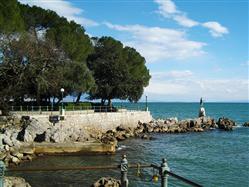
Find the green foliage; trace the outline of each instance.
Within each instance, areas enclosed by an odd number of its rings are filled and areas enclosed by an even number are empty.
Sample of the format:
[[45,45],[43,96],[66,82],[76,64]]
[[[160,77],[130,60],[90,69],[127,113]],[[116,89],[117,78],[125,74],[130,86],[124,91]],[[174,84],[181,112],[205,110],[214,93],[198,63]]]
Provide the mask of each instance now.
[[96,40],[95,50],[94,54],[90,55],[88,59],[88,64],[89,68],[93,71],[96,84],[97,84],[97,90],[90,93],[90,99],[102,99],[102,103],[103,101],[108,100],[110,105],[110,100],[115,98],[120,99],[128,99],[131,101],[138,101],[143,93],[143,87],[147,86],[150,78],[149,72],[145,65],[145,60],[135,49],[127,47],[123,47],[122,43],[110,37],[103,37]]
[[[102,104],[107,100],[111,106],[111,98],[126,99],[133,101],[138,101],[142,94],[145,86],[147,86],[150,78],[149,72],[145,65],[145,60],[134,48],[124,47],[122,43],[110,37],[92,38],[94,46],[82,26],[72,21],[70,23],[66,18],[58,16],[55,12],[34,6],[23,5],[14,0],[8,0],[4,1],[0,1],[0,93],[0,110],[6,107],[9,101],[13,101],[12,104],[23,104],[26,97],[32,100],[37,105],[50,103],[51,98],[61,101],[60,87],[65,89],[64,96],[70,95],[77,96],[76,107],[89,106],[89,104],[79,103],[82,93],[90,93],[90,99],[102,99]],[[53,106],[58,106],[58,104],[53,103]],[[69,108],[72,105],[68,104]]]
[[21,16],[20,9],[16,0],[3,0],[1,1],[0,2],[0,33],[3,34],[8,34],[14,32],[22,31],[24,28],[24,24],[23,20]]
[[24,97],[31,98],[35,98],[38,105],[43,98],[48,98],[56,93],[52,92],[56,90],[57,94],[58,93],[63,80],[62,78],[63,72],[61,72],[65,63],[69,63],[63,57],[63,53],[59,50],[54,50],[55,48],[48,43],[44,41],[38,41],[33,39],[34,38],[26,36],[19,38],[19,40],[12,40],[8,48],[3,50],[4,57],[3,62],[0,66],[0,83],[6,87],[2,89],[5,89],[9,94],[13,98],[19,98],[24,99]]
[[36,6],[30,7],[27,5],[20,5],[22,14],[25,21],[26,30],[38,29],[42,30],[46,30],[46,39],[53,43],[59,48],[63,49],[71,60],[79,61],[84,62],[89,54],[92,52],[93,48],[90,41],[89,37],[85,34],[85,30],[81,25],[77,24],[73,21],[69,22],[64,18],[59,16],[54,12],[49,10],[45,10]]
[[83,110],[90,109],[92,108],[92,104],[89,102],[80,102],[76,104],[74,103],[67,102],[66,104],[65,102],[65,107],[67,111],[74,110]]

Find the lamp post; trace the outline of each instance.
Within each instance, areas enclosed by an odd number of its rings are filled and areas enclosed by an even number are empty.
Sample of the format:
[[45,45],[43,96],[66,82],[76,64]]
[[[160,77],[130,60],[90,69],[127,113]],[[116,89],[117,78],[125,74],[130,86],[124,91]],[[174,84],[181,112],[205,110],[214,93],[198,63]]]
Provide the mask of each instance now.
[[60,89],[62,97],[61,108],[61,115],[64,115],[63,102],[63,98],[64,96],[63,95],[65,90],[63,89],[65,88],[62,88]]
[[147,100],[147,94],[146,96],[146,111],[148,111],[148,107]]

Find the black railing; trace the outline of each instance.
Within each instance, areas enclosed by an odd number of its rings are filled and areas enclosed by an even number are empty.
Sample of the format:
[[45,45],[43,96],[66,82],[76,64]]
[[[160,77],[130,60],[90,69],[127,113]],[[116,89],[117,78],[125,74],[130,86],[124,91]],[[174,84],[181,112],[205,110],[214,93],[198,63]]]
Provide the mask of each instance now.
[[43,172],[67,170],[73,171],[74,170],[97,170],[116,169],[120,169],[121,175],[120,180],[121,178],[121,186],[124,187],[128,187],[129,183],[128,176],[127,178],[128,169],[133,168],[137,169],[146,168],[153,168],[159,171],[160,176],[161,180],[161,187],[168,187],[168,176],[171,176],[185,183],[195,187],[201,187],[203,186],[199,184],[174,173],[170,170],[166,161],[166,159],[162,159],[162,161],[161,165],[149,164],[128,164],[128,162],[125,155],[123,155],[120,165],[115,165],[95,166],[88,166],[68,167],[56,167],[36,168],[11,168],[5,169],[3,162],[0,161],[0,174],[1,172],[2,170],[2,176],[0,175],[0,187],[1,185],[1,181],[3,185],[4,170],[6,172],[39,172],[43,171]]

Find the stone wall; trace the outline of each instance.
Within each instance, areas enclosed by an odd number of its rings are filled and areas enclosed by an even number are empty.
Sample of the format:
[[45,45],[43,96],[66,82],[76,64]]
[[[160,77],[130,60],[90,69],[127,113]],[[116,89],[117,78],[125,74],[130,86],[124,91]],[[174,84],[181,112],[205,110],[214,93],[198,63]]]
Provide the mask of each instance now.
[[[152,117],[149,111],[133,111],[111,112],[97,112],[79,113],[75,112],[66,112],[65,119],[57,124],[54,125],[68,126],[70,126],[69,125],[74,127],[78,126],[78,127],[83,129],[92,131],[93,130],[104,132],[108,130],[115,129],[117,126],[122,125],[125,127],[130,127],[134,128],[138,126],[138,121],[147,123],[151,121]],[[38,121],[47,122],[48,122],[49,115],[47,113],[46,115],[42,114],[43,115],[33,113],[33,114],[29,113],[28,115],[32,117],[37,119]]]

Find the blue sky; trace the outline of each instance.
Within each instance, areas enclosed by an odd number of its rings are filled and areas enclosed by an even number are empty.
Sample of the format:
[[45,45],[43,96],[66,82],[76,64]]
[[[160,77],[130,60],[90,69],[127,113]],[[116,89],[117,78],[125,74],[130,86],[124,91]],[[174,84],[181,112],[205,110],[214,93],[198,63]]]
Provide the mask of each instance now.
[[[82,25],[90,36],[111,36],[121,41],[126,45],[136,48],[146,59],[146,64],[149,69],[152,76],[149,86],[145,89],[145,93],[148,97],[150,101],[198,101],[200,97],[204,97],[206,101],[244,101],[248,102],[249,98],[248,87],[248,67],[249,63],[248,52],[248,0],[240,0],[215,0],[211,1],[201,0],[197,1],[191,0],[186,1],[174,0],[141,0],[137,1],[127,0],[81,0],[18,0],[24,4],[35,5],[48,9],[54,10],[60,15],[65,17],[69,20],[73,20]],[[145,100],[143,95],[141,100]]]

